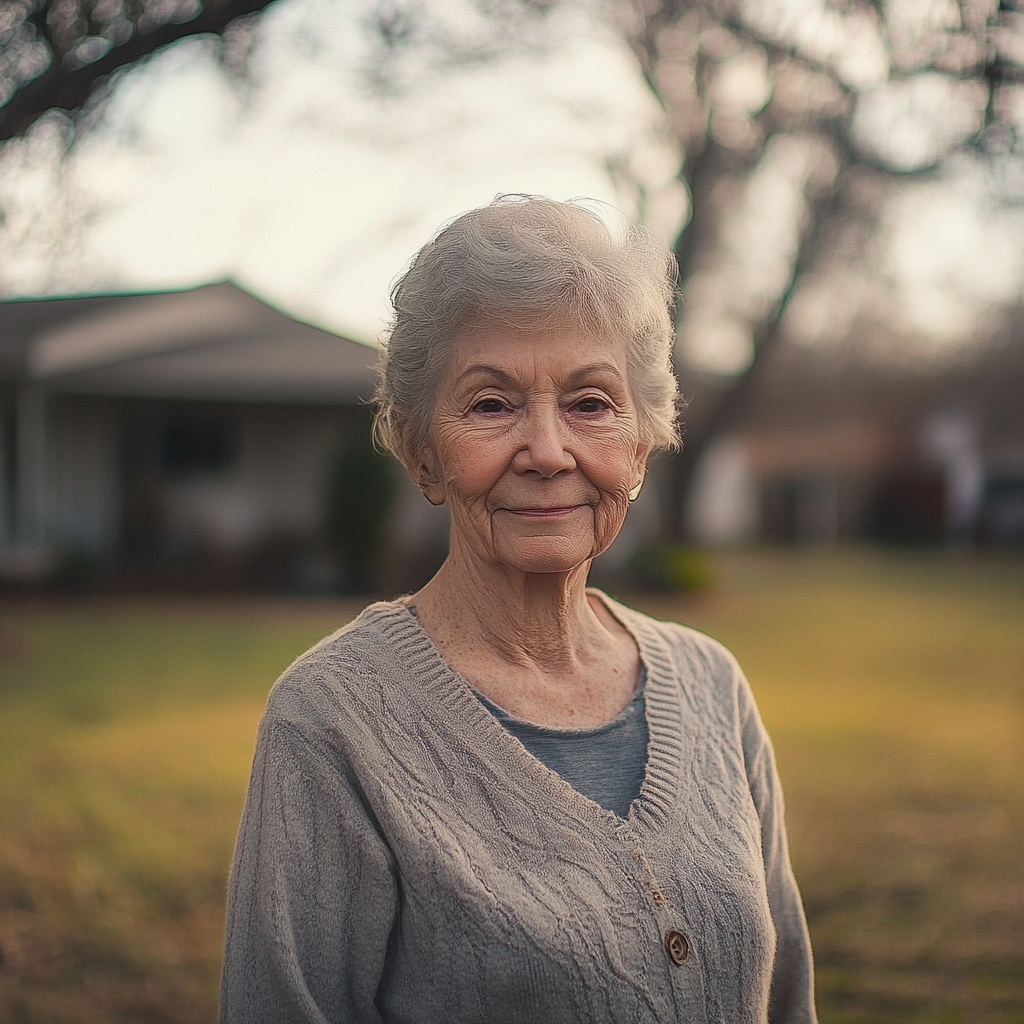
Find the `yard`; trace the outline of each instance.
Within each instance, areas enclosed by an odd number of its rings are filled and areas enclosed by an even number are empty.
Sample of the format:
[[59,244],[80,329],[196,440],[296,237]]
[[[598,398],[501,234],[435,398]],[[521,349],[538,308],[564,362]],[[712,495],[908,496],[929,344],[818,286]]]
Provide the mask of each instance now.
[[[793,859],[806,901],[819,972],[819,1010],[823,1024],[1022,1024],[1024,1013],[1024,561],[851,551],[735,554],[717,559],[718,587],[701,599],[622,595],[654,615],[689,622],[729,643],[746,668],[775,743],[786,792]],[[262,702],[276,674],[307,646],[356,614],[354,604],[276,600],[86,599],[14,601],[0,602],[0,1021],[57,1024],[211,1021],[215,1018],[225,880]]]

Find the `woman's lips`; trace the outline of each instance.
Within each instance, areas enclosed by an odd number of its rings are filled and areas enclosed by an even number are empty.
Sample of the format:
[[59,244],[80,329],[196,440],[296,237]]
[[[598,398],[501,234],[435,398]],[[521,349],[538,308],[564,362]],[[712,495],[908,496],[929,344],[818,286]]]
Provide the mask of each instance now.
[[516,515],[532,518],[552,518],[567,515],[582,507],[582,505],[571,505],[551,508],[537,508],[507,509],[506,511]]

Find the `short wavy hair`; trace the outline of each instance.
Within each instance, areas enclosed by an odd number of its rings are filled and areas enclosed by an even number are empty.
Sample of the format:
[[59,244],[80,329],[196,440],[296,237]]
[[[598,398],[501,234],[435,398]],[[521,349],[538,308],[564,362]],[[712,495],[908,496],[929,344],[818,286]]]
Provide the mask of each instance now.
[[670,364],[674,332],[671,312],[676,292],[677,271],[674,257],[645,228],[626,226],[614,234],[600,217],[576,201],[560,202],[537,196],[505,195],[454,220],[421,249],[391,292],[393,315],[388,339],[382,347],[376,395],[375,441],[403,461],[403,441],[413,453],[429,446],[437,389],[447,366],[452,340],[468,331],[493,326],[533,329],[571,324],[601,336],[626,338],[628,381],[637,411],[642,441],[654,450],[678,447],[678,385]]

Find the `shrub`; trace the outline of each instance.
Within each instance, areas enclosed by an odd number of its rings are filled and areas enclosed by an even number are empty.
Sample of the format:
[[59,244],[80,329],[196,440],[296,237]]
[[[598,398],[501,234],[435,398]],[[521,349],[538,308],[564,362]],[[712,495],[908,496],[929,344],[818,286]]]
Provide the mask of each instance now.
[[706,555],[697,549],[666,541],[642,546],[634,555],[630,565],[631,573],[636,583],[645,589],[679,593],[698,593],[710,590],[715,582],[713,569]]

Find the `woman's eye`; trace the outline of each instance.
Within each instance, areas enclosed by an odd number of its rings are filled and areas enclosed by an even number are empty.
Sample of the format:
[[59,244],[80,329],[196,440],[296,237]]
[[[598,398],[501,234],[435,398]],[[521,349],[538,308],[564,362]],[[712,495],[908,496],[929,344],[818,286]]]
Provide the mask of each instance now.
[[608,403],[597,397],[589,397],[583,399],[576,404],[576,408],[579,412],[586,413],[596,413],[604,411],[608,408]]
[[473,407],[475,412],[486,414],[492,414],[504,412],[505,408],[504,403],[497,399],[493,398],[488,398],[480,401]]

